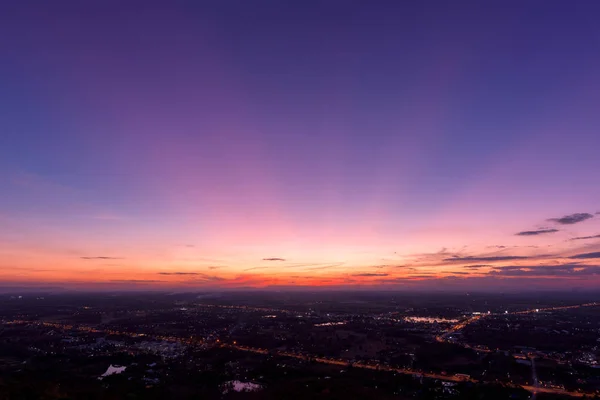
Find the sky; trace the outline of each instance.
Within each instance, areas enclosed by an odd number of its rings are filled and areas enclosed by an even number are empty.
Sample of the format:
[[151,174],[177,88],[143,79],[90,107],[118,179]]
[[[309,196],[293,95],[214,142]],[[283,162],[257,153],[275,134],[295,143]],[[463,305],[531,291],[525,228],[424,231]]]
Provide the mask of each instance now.
[[172,289],[195,290],[254,288],[332,288],[410,290],[570,290],[600,288],[600,47],[599,2],[590,1],[341,1],[131,1],[24,1],[0,4],[0,286],[47,286],[83,289]]

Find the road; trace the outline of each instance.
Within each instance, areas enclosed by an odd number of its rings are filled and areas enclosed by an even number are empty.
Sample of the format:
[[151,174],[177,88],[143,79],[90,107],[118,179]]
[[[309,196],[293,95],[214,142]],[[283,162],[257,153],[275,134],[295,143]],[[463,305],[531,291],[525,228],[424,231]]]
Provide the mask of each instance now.
[[535,358],[533,355],[531,358],[530,356],[532,371],[532,378],[534,390],[533,393],[532,400],[535,400],[537,393],[539,389],[539,384],[535,363]]
[[[475,315],[459,322],[452,326],[442,335],[436,337],[436,340],[441,342],[446,341],[449,336],[460,331],[470,324],[489,316],[496,316],[519,315],[530,314],[542,312],[574,309],[584,307],[598,306],[600,303],[592,302],[594,303],[589,303],[567,306],[552,307],[531,309],[519,311],[500,313],[489,313]],[[462,346],[471,348],[467,344]],[[481,349],[475,349],[481,351],[486,351]]]
[[[270,351],[262,349],[230,344],[222,344],[222,347],[232,349],[266,355],[273,355],[298,359],[305,361],[309,361],[342,367],[349,367],[389,372],[409,375],[444,381],[457,382],[486,383],[485,381],[480,381],[473,378],[468,378],[460,376],[453,376],[407,369],[397,368],[385,365],[378,364],[374,362],[368,363],[350,363],[346,360],[317,357],[288,352]],[[514,385],[515,388],[521,388],[533,393],[533,399],[539,393],[551,394],[575,397],[582,397],[586,395],[590,397],[594,395],[590,393],[582,393],[570,391],[558,388],[551,388],[539,387],[536,380],[535,386],[527,385]]]

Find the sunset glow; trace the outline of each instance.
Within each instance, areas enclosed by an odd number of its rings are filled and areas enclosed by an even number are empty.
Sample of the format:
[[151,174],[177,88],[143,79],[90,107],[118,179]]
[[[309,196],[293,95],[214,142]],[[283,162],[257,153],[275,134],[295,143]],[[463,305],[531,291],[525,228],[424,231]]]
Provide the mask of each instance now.
[[[513,7],[476,3],[466,11],[451,4],[433,9],[388,1],[388,7],[333,6],[306,8],[301,1],[258,11],[246,1],[234,9],[224,5],[177,7],[148,5],[144,11],[110,3],[58,5],[52,11],[2,5],[7,23],[0,25],[1,42],[0,95],[0,286],[47,286],[64,288],[193,290],[255,288],[295,289],[312,288],[473,290],[544,290],[600,287],[600,76],[600,28],[588,2],[566,13],[550,4],[545,13],[533,13],[525,5]],[[423,20],[437,28],[425,34],[418,28]],[[401,7],[401,14],[387,8]]]

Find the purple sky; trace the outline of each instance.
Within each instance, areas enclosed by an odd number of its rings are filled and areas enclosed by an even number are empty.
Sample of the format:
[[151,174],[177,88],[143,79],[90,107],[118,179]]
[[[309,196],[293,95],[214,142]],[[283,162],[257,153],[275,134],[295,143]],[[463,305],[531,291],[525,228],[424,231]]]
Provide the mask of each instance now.
[[[355,286],[491,288],[564,287],[592,287],[599,283],[600,257],[569,258],[600,251],[600,160],[600,23],[600,3],[589,1],[402,2],[394,1],[256,1],[181,2],[19,1],[0,5],[0,280],[10,284],[50,282],[66,286],[127,287]],[[500,258],[472,263],[467,258]]]

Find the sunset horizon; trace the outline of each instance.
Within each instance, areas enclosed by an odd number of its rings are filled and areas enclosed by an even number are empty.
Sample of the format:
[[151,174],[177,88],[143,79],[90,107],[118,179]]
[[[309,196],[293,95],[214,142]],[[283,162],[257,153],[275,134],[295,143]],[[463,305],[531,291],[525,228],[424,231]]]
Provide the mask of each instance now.
[[591,2],[570,8],[559,2],[544,2],[544,13],[536,6],[511,3],[427,6],[383,1],[377,5],[296,2],[256,8],[252,4],[172,5],[150,2],[142,10],[132,5],[76,3],[36,8],[6,4],[0,7],[6,23],[1,24],[3,62],[0,71],[3,81],[0,150],[0,287],[47,286],[81,290],[132,290],[335,289],[488,291],[588,290],[600,287],[600,133],[599,30],[593,16],[599,7]]

